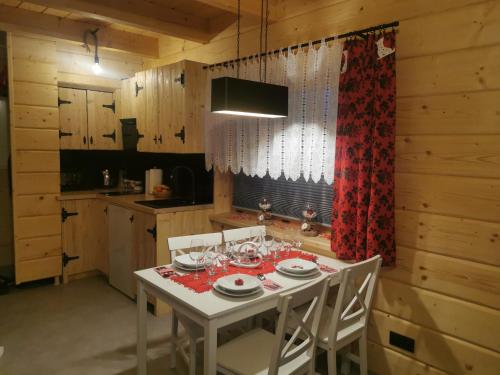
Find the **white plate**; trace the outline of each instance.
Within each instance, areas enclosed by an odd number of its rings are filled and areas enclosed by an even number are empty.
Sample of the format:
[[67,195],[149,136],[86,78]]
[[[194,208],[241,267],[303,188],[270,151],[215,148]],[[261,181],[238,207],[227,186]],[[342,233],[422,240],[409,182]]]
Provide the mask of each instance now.
[[[174,260],[174,264],[173,262],[174,267],[184,271],[190,271],[188,272],[196,271],[196,268],[194,267],[187,267],[181,264],[180,264]],[[199,265],[198,270],[199,271],[203,270],[205,269],[204,265]]]
[[242,293],[232,292],[229,291],[220,287],[217,282],[212,286],[214,286],[214,290],[218,291],[217,292],[227,296],[234,297],[245,297],[254,295],[260,292],[261,292],[262,288],[261,287],[256,289],[249,292]]
[[[183,254],[175,257],[174,261],[181,266],[185,268],[190,268],[195,269],[196,267],[197,266],[195,261],[190,258],[189,254]],[[193,252],[193,254],[201,254],[198,252]]]
[[276,268],[276,271],[286,276],[297,278],[303,278],[316,277],[322,274],[321,273],[318,269],[313,270],[312,272],[299,274],[295,273],[291,273],[283,269],[278,265]]
[[236,261],[231,261],[230,264],[236,267],[249,268],[256,268],[262,264],[260,263],[254,262],[244,263],[240,263]]
[[296,274],[305,274],[310,273],[318,269],[317,264],[311,261],[306,260],[299,258],[295,258],[291,259],[287,259],[282,261],[278,264],[281,269],[289,273]]
[[[221,286],[225,291],[236,293],[249,292],[253,291],[261,287],[261,282],[257,277],[243,274],[233,274],[226,276],[222,277],[217,280],[217,284]],[[234,281],[238,279],[243,279],[243,285],[236,285]]]

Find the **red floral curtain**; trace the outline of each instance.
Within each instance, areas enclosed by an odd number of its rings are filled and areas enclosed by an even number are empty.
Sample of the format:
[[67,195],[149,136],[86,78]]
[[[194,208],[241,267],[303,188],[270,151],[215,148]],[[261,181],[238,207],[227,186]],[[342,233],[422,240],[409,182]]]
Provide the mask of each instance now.
[[396,82],[395,47],[395,32],[388,32],[383,34],[369,35],[367,39],[357,39],[345,41],[339,88],[336,148],[334,178],[334,194],[332,216],[332,234],[331,247],[339,259],[360,261],[378,254],[382,256],[384,265],[395,265],[394,212],[394,189]]

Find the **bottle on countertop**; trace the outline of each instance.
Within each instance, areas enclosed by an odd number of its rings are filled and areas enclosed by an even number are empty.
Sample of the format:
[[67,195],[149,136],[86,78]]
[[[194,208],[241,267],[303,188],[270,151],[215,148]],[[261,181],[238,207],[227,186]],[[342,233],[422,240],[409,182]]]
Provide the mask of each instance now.
[[108,187],[112,184],[111,183],[110,173],[109,169],[105,169],[102,171],[103,179],[103,186]]

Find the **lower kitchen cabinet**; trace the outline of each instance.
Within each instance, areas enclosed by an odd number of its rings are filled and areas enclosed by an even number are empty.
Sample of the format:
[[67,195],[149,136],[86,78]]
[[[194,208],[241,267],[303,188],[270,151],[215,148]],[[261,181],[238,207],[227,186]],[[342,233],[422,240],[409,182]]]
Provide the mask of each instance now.
[[110,284],[132,298],[134,298],[136,293],[133,271],[144,268],[153,267],[156,263],[156,216],[115,205],[108,205],[108,238],[109,260],[109,280]]
[[63,277],[65,281],[71,276],[97,270],[98,269],[106,273],[107,267],[107,258],[106,239],[107,235],[106,226],[106,205],[101,201],[94,199],[81,199],[77,200],[66,200],[61,202],[63,219],[62,228],[63,268]]

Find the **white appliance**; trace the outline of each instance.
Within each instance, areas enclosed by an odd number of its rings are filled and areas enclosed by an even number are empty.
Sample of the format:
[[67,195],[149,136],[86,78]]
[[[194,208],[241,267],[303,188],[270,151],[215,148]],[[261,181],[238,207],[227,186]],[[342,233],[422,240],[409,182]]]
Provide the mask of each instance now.
[[108,241],[109,251],[109,283],[114,287],[130,297],[135,299],[135,285],[133,273],[134,269],[133,265],[132,238],[132,224],[134,219],[132,211],[115,205],[108,205],[108,216],[109,220],[108,229],[109,243]]

